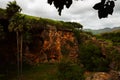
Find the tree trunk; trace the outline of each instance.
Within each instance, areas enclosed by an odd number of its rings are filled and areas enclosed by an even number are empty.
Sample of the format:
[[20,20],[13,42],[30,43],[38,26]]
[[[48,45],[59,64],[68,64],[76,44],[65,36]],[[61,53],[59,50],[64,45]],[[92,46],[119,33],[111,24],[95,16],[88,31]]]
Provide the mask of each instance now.
[[22,34],[17,31],[16,33],[17,35],[17,61],[18,75],[18,80],[22,80],[22,48],[23,38]]
[[23,43],[22,45],[23,41],[23,37],[21,32],[20,37],[20,74],[21,80],[22,80],[22,54],[23,56],[22,51],[22,47]]
[[20,57],[19,52],[19,32],[17,30],[16,34],[17,44],[17,64],[18,76],[18,80],[21,78],[19,78],[20,74],[19,75],[20,71],[19,68],[20,70],[19,66],[20,66],[19,60],[20,62],[19,57]]

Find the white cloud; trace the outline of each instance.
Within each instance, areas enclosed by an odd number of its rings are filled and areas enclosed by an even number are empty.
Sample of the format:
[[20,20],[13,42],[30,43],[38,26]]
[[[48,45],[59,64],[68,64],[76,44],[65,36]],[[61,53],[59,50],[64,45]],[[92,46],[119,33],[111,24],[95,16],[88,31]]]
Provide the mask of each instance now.
[[[53,5],[51,7],[48,3],[47,5],[47,0],[17,0],[17,3],[21,6],[23,10],[22,12],[30,15],[37,16],[41,17],[54,19],[57,20],[71,21],[75,21],[81,23],[84,27],[85,28],[100,29],[98,28],[113,27],[120,26],[120,5],[119,7],[120,1],[118,0],[116,2],[116,4],[113,15],[111,17],[111,15],[107,18],[103,19],[99,19],[97,15],[97,11],[92,8],[94,5],[95,4],[101,1],[102,0],[82,0],[74,1],[70,8],[68,9],[64,8],[63,12],[62,10],[62,14],[63,15],[59,16],[57,11]],[[5,8],[8,1],[14,1],[12,0],[0,0],[0,7]]]

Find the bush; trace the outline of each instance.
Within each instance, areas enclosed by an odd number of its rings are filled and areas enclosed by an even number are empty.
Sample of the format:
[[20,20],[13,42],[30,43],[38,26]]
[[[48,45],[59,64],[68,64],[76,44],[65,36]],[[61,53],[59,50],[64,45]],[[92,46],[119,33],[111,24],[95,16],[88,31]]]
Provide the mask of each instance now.
[[83,43],[82,42],[81,35],[80,36],[81,31],[79,30],[74,29],[73,32],[75,37],[79,44]]
[[107,33],[105,33],[101,34],[101,38],[106,39],[112,41],[114,45],[119,45],[120,43],[120,39],[119,34],[120,36],[120,31],[119,30],[117,31],[115,33],[115,31]]
[[71,64],[69,63],[60,63],[58,66],[58,73],[57,74],[58,80],[86,80],[84,79],[83,70],[80,66]]
[[100,47],[99,47],[96,45],[92,43],[87,43],[85,44],[80,46],[80,53],[78,58],[81,64],[83,64],[84,68],[89,71],[108,71],[109,67],[108,69],[109,64],[108,60],[103,57]]
[[112,47],[108,47],[107,49],[107,53],[106,56],[110,62],[110,68],[113,70],[120,71],[120,53],[117,49]]

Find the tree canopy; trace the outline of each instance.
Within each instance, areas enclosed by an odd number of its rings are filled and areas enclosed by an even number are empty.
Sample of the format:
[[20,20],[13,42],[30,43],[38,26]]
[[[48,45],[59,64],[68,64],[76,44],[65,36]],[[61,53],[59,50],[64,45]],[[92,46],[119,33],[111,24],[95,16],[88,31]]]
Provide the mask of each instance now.
[[[98,10],[98,16],[101,20],[101,18],[105,18],[108,17],[109,13],[111,16],[114,10],[115,2],[117,0],[101,0],[101,2],[95,4],[93,7],[95,10]],[[55,8],[59,10],[58,11],[59,15],[61,15],[61,13],[64,8],[65,5],[67,9],[68,8],[69,8],[73,2],[73,0],[48,0],[48,4],[51,4],[49,5],[53,4],[55,5],[53,6],[57,7]]]
[[22,10],[19,5],[18,6],[16,1],[12,1],[14,2],[9,2],[7,5],[6,10],[7,16],[9,19],[13,16],[18,12],[22,12],[20,11]]

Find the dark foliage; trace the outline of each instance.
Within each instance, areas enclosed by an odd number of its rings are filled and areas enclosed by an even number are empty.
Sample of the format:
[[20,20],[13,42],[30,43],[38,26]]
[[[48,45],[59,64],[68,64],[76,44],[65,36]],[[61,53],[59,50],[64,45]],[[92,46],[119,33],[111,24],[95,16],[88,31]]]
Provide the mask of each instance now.
[[[4,17],[2,18],[0,18],[0,23],[3,27],[4,25],[4,32],[8,33],[9,31],[8,30],[8,26],[10,22],[9,21],[16,13],[21,11],[22,10],[19,5],[17,5],[16,1],[12,1],[14,2],[9,2],[7,5],[6,10],[3,10],[2,14],[4,14]],[[2,9],[1,8],[1,10],[2,10]]]
[[85,69],[89,71],[108,71],[109,67],[109,61],[103,57],[100,47],[99,47],[96,45],[90,42],[90,43],[85,44],[80,46],[80,53],[78,58],[80,61],[80,63],[82,63]]
[[65,63],[60,63],[58,66],[58,75],[57,73],[58,80],[85,80],[84,76],[84,72],[83,68],[82,68],[79,66],[74,64],[70,64],[69,62]]
[[8,32],[8,28],[9,22],[7,19],[0,19],[0,25],[4,26],[3,29],[4,27],[4,32]]
[[108,0],[107,1],[105,0],[101,0],[101,2],[96,4],[95,4],[93,8],[96,10],[98,10],[98,16],[101,20],[101,18],[105,18],[108,17],[109,13],[111,16],[114,10],[115,3],[114,0],[110,0],[112,1]]
[[57,8],[60,16],[61,14],[62,8],[63,10],[65,5],[68,9],[71,5],[72,4],[72,0],[48,0],[48,4],[52,5],[51,4],[53,3],[56,8],[56,10]]
[[9,2],[7,5],[6,10],[7,16],[9,19],[13,16],[18,12],[22,12],[20,11],[22,10],[19,5],[17,5],[16,1],[12,1],[14,2]]
[[[114,1],[116,0],[101,0],[101,2],[96,4],[95,4],[93,8],[96,10],[98,10],[98,16],[101,20],[101,18],[104,18],[108,17],[109,13],[111,16],[114,10],[115,2]],[[61,13],[64,8],[65,5],[68,9],[70,7],[73,2],[73,0],[48,0],[48,4],[52,5],[51,4],[53,3],[56,8],[56,10],[57,8],[60,16],[61,14]]]
[[82,29],[83,27],[84,26],[80,24],[75,22],[65,22],[68,24],[74,27],[75,28]]
[[120,43],[120,31],[115,31],[117,32],[113,32],[105,33],[101,34],[101,38],[112,41],[114,45],[118,45],[119,47]]

